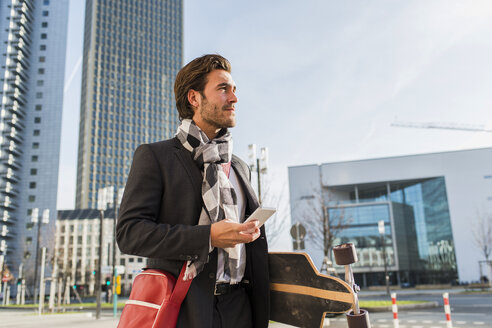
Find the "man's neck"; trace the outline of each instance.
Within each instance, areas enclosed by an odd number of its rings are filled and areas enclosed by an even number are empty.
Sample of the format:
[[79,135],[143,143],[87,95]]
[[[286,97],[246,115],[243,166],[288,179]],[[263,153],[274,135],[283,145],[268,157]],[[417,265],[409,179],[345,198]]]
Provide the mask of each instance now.
[[195,121],[194,121],[197,126],[206,134],[210,141],[216,137],[220,130],[221,129],[214,126],[213,126],[202,121],[199,122]]

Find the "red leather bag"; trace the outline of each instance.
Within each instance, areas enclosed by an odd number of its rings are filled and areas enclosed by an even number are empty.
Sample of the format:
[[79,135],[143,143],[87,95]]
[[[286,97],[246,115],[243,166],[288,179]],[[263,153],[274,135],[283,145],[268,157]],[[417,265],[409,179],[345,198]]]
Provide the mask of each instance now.
[[186,262],[185,262],[178,278],[178,282],[170,273],[161,270],[153,269],[148,269],[137,275],[134,280],[129,300],[126,303],[118,324],[118,328],[168,328],[176,326],[178,316],[181,304],[185,297],[192,281],[192,279],[185,281],[182,280],[186,267]]

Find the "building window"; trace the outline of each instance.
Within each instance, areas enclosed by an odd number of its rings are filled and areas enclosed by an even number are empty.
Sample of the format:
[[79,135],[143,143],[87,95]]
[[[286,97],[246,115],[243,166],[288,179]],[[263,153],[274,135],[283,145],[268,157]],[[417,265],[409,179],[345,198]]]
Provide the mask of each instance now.
[[28,201],[31,202],[35,202],[36,197],[33,195],[29,195],[28,197]]
[[43,86],[44,84],[44,80],[37,80],[37,86]]
[[126,259],[122,258],[120,260],[120,265],[124,265],[123,266],[125,265],[125,260]]
[[39,136],[40,134],[40,130],[37,129],[33,131],[33,136]]
[[35,225],[31,222],[30,222],[26,224],[26,229],[29,230],[29,231],[33,229],[33,225]]
[[38,149],[39,147],[39,143],[38,142],[34,142],[33,144],[32,142],[32,148],[34,149]]
[[24,255],[24,259],[30,259],[31,255],[30,252],[25,252]]
[[43,74],[45,73],[45,69],[43,68],[39,68],[38,70],[38,74],[42,75]]
[[42,33],[41,35],[41,39],[44,39],[42,40],[47,39],[47,33]]
[[137,257],[137,262],[141,263],[142,261],[143,263],[143,259],[139,257],[138,259]]
[[42,99],[43,97],[43,93],[41,92],[37,92],[36,95],[37,100],[38,99]]
[[30,182],[29,185],[30,190],[31,189],[35,189],[36,187],[36,182]]
[[41,123],[41,117],[35,117],[34,119],[34,123],[38,124]]
[[45,18],[46,17],[49,15],[49,12],[47,11],[43,11],[42,14]]
[[134,262],[134,258],[132,257],[130,257],[129,260],[130,263],[133,263]]
[[45,57],[44,56],[40,56],[39,58],[39,62],[45,62]]
[[37,175],[37,169],[34,168],[30,170],[30,175]]
[[44,45],[40,45],[40,49],[41,51],[45,51],[46,49],[46,45],[42,44]]
[[43,3],[45,5],[49,5],[50,1],[48,0],[44,0]]
[[41,111],[42,109],[42,105],[39,104],[35,106],[35,110],[37,111]]
[[26,245],[28,245],[28,246],[32,244],[32,237],[27,237],[25,243],[26,241]]
[[48,22],[42,22],[42,25],[40,25],[44,28],[48,27]]
[[31,162],[37,162],[38,161],[38,157],[39,156],[35,155],[31,157]]

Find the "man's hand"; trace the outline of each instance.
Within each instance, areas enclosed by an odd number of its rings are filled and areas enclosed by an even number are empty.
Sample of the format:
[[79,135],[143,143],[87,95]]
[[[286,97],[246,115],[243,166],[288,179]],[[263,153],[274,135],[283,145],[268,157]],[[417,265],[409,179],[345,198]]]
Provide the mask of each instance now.
[[226,219],[211,225],[211,243],[213,247],[224,248],[231,248],[238,244],[251,242],[257,239],[260,235],[260,231],[258,227],[258,221],[254,220],[246,223],[236,223],[228,219]]

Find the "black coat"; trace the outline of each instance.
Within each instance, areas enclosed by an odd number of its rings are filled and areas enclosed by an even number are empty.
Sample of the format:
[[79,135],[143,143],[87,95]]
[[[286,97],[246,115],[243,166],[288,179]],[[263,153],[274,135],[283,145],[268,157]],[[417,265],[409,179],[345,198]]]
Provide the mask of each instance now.
[[[147,267],[161,269],[171,273],[177,277],[185,260],[197,259],[206,262],[209,254],[210,225],[199,226],[198,222],[203,203],[201,194],[202,172],[193,160],[190,152],[185,149],[177,138],[139,146],[135,152],[122,201],[116,231],[116,237],[119,248],[123,253],[148,257]],[[267,327],[269,316],[269,282],[267,244],[263,226],[260,237],[254,242],[246,244],[246,261],[245,278],[251,282],[247,289],[253,312],[254,327]],[[217,251],[214,250],[203,270],[193,281],[182,305],[178,321],[178,327],[208,328],[212,326],[213,304],[213,291],[215,283],[217,266]],[[234,155],[231,164],[242,186],[247,199],[246,215],[251,214],[259,205],[249,182],[250,174],[248,166]]]

